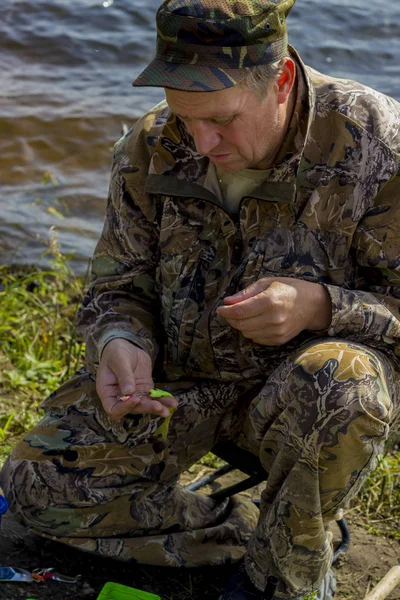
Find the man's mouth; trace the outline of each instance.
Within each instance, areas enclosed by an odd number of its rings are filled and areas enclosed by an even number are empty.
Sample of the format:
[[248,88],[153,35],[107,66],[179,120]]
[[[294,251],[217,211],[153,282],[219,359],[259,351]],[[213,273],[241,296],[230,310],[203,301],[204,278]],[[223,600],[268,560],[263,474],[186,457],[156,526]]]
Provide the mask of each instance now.
[[226,154],[221,154],[209,155],[209,158],[216,161],[225,160],[230,156],[230,153],[224,153]]

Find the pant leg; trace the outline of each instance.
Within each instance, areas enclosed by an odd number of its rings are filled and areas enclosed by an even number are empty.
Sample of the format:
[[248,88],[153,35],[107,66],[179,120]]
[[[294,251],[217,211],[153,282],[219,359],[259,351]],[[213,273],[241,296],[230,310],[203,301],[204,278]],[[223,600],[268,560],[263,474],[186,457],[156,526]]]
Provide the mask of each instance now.
[[269,475],[262,497],[260,517],[256,531],[249,542],[245,568],[259,589],[265,587],[267,575],[273,574],[282,581],[282,597],[297,597],[315,590],[331,565],[333,555],[330,535],[327,531],[327,525],[358,491],[365,478],[376,467],[376,458],[383,450],[390,423],[399,412],[399,404],[396,392],[396,375],[388,358],[362,345],[329,339],[315,342],[299,351],[275,371],[251,406],[240,437],[240,444],[253,452],[258,452],[262,463]]
[[241,411],[237,402],[241,392],[233,383],[222,384],[203,381],[200,386],[194,382],[159,385],[173,393],[180,404],[171,421],[166,443],[155,432],[164,419],[148,415],[130,415],[120,421],[113,421],[106,415],[96,394],[94,381],[88,373],[80,372],[62,387],[45,402],[46,416],[13,450],[2,471],[2,484],[12,511],[23,523],[39,534],[86,551],[123,560],[157,565],[188,566],[219,564],[240,559],[245,553],[247,543],[257,523],[258,511],[250,502],[239,498],[219,504],[206,496],[186,491],[177,484],[180,473],[212,448],[221,429],[235,427]]

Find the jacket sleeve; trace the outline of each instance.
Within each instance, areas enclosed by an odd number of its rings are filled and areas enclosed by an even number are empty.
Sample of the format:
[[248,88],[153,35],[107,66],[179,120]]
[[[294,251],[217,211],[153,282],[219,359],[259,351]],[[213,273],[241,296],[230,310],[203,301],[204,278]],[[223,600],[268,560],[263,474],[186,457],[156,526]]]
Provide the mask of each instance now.
[[152,116],[150,114],[136,123],[135,127],[115,146],[105,223],[92,260],[92,281],[89,289],[78,312],[78,332],[86,343],[86,361],[90,371],[95,373],[105,345],[114,338],[124,338],[146,351],[154,361],[158,351],[156,340],[157,334],[157,316],[160,312],[155,287],[155,272],[158,259],[158,229],[154,201],[144,191],[151,155],[151,148],[147,142]]
[[351,290],[329,285],[325,286],[330,294],[332,302],[332,319],[328,335],[345,337],[383,350],[395,355],[400,362],[400,170],[381,190],[377,196],[374,207],[368,211],[360,222],[353,238],[353,250],[356,254],[357,270],[356,289]]

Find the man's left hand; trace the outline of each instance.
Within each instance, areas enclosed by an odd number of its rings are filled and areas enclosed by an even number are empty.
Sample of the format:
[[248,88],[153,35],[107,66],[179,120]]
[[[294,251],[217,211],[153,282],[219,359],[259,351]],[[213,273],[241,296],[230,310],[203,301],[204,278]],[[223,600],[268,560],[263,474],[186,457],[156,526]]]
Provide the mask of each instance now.
[[306,329],[315,330],[325,330],[329,327],[332,317],[332,310],[330,297],[327,291],[322,285],[293,278],[281,278],[269,277],[258,280],[242,291],[224,299],[224,306],[217,308],[217,314],[222,317],[234,328],[239,330],[244,336],[259,344],[270,346],[276,346],[284,344]]

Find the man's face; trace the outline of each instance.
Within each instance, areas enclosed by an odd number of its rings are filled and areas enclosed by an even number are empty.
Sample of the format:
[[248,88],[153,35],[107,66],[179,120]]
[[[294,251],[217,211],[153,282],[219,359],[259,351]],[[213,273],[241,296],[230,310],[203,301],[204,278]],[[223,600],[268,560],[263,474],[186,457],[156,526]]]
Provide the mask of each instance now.
[[173,113],[183,121],[188,131],[193,138],[198,152],[208,157],[222,171],[233,172],[247,168],[269,168],[281,144],[284,134],[284,118],[282,106],[278,101],[277,86],[273,86],[263,99],[254,91],[240,85],[215,92],[191,92],[169,89],[165,89],[167,102]]

